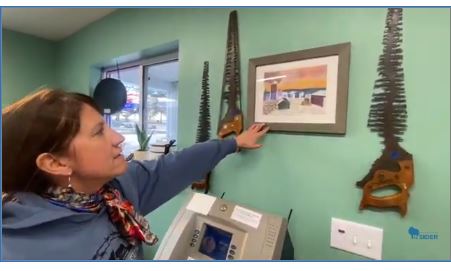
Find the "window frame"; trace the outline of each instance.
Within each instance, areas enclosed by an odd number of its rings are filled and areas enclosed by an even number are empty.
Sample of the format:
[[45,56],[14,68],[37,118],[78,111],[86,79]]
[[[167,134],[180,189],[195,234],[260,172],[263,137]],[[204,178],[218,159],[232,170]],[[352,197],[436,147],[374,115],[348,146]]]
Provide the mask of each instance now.
[[[139,76],[141,79],[140,84],[141,90],[140,97],[141,101],[139,113],[139,124],[140,129],[146,129],[144,120],[144,111],[147,107],[147,99],[144,98],[147,97],[147,88],[145,87],[146,77],[145,79],[146,74],[145,69],[150,66],[155,65],[161,64],[174,61],[179,61],[178,51],[150,58],[145,58],[133,61],[125,62],[115,65],[108,66],[101,68],[101,75],[102,79],[107,78],[107,74],[117,72],[119,69],[119,75],[121,70],[131,68],[139,67]],[[175,124],[178,125],[178,123]]]

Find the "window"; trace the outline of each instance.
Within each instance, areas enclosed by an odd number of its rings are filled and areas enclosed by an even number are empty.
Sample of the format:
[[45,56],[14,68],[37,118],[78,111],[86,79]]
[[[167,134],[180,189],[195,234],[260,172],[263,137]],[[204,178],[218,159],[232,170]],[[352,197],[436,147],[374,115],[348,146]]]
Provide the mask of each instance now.
[[139,145],[137,139],[135,129],[135,124],[144,129],[151,135],[150,144],[166,144],[169,140],[177,138],[178,91],[178,75],[179,65],[176,55],[173,54],[162,57],[108,68],[103,71],[103,78],[111,78],[120,79],[125,86],[127,91],[127,102],[122,110],[111,117],[111,125],[113,129],[122,134],[125,138],[123,149],[124,154],[127,155],[137,150]]

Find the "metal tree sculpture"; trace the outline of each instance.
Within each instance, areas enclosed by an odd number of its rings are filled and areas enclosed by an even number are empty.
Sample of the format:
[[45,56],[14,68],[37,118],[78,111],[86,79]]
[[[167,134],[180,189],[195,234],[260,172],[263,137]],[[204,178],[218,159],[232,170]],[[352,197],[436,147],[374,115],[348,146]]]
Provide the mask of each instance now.
[[[237,11],[232,11],[229,15],[227,42],[226,60],[223,79],[221,99],[220,113],[218,127],[218,135],[221,139],[234,133],[237,135],[241,133],[243,129],[243,115],[241,109],[241,98],[240,65],[239,40]],[[227,102],[227,108],[225,111],[223,107],[224,102]]]
[[200,107],[199,112],[199,116],[197,132],[196,143],[204,142],[210,139],[210,131],[211,127],[210,120],[210,110],[209,75],[209,62],[205,60],[204,65],[202,79],[202,90]]
[[[210,139],[210,131],[211,127],[210,120],[210,110],[209,77],[209,62],[205,61],[204,63],[202,79],[202,89],[201,100],[200,104],[198,125],[197,132],[196,143],[204,142]],[[191,186],[192,189],[204,189],[206,194],[208,193],[210,177],[211,173],[209,172],[205,179],[194,182]]]
[[[377,133],[383,140],[384,148],[380,157],[374,162],[370,171],[361,181],[357,182],[357,186],[363,189],[363,196],[360,205],[360,210],[368,207],[385,208],[397,208],[403,217],[407,211],[407,202],[409,195],[409,188],[414,184],[413,157],[398,144],[402,141],[402,136],[407,127],[406,122],[407,114],[404,87],[404,75],[402,65],[402,50],[400,46],[402,39],[402,8],[389,8],[387,14],[383,42],[384,47],[378,63],[378,78],[375,82],[371,108],[369,113],[368,126],[372,132]],[[398,192],[388,196],[376,196],[371,194],[375,191],[387,188],[395,188]]]

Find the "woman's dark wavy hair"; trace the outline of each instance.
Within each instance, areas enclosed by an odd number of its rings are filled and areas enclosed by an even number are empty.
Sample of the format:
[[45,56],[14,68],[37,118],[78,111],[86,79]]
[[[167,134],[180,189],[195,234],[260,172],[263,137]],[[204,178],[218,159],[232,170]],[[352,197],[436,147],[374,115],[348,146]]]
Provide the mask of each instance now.
[[27,192],[32,192],[40,194],[46,191],[51,184],[49,178],[36,166],[36,158],[43,153],[52,153],[57,154],[66,152],[71,142],[80,129],[80,112],[84,104],[91,106],[100,113],[99,109],[92,98],[83,94],[66,92],[62,90],[42,89],[6,107],[2,111],[2,193]]

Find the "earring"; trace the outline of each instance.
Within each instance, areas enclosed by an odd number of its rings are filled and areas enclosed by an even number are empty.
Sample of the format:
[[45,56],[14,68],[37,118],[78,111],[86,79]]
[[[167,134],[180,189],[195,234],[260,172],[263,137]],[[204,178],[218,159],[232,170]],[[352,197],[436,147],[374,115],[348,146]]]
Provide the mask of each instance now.
[[71,175],[69,175],[68,178],[68,188],[72,188],[71,179]]

